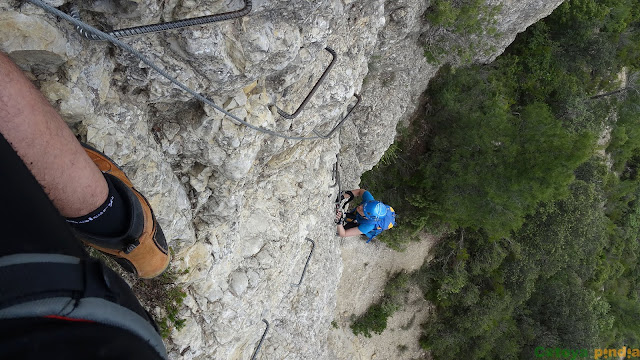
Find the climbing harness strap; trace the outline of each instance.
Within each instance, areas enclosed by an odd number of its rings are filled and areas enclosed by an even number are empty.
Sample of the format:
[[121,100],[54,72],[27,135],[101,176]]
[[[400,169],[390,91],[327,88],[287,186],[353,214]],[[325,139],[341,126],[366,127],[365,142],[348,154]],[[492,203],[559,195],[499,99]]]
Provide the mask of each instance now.
[[148,343],[163,359],[167,358],[165,347],[150,316],[135,299],[128,286],[118,275],[104,267],[97,259],[82,259],[68,255],[39,253],[23,253],[0,257],[0,320],[32,318],[55,318],[71,321],[88,321],[116,327],[129,331]]

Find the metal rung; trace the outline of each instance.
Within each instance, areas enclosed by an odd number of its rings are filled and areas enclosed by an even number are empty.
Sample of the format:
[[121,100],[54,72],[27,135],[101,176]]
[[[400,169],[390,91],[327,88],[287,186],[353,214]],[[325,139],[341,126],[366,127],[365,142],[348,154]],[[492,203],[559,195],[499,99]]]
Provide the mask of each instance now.
[[262,321],[266,324],[266,327],[264,332],[261,338],[259,343],[254,351],[253,356],[252,354],[251,360],[255,360],[258,352],[259,351],[267,333],[269,329],[269,323],[267,320],[263,319]]
[[[339,198],[341,189],[340,184],[339,163],[339,154],[336,154],[336,162],[333,166],[332,176],[332,180],[334,180],[334,184],[329,186],[330,190],[336,187],[338,188],[338,196]],[[329,198],[330,198],[334,195],[333,194],[329,194]]]
[[343,123],[350,115],[353,111],[359,104],[361,100],[362,99],[360,95],[356,94],[354,94],[357,100],[354,106],[350,109],[346,115],[328,134],[324,135],[319,134],[314,128],[313,133],[320,137],[324,139],[326,139],[332,136],[333,134]]
[[[334,166],[333,178],[335,181],[334,185],[330,186],[330,188],[333,188],[337,186],[338,193],[337,195],[336,202],[336,206],[339,204],[339,198],[342,190],[341,185],[340,172],[339,174],[340,153],[336,154],[336,162]],[[330,198],[333,195],[329,195]],[[336,207],[336,212],[338,210]]]
[[311,239],[309,238],[304,239],[308,241],[312,244],[311,250],[307,258],[301,277],[298,283],[296,284],[292,284],[292,286],[300,286],[304,278],[309,262],[314,251],[315,246],[315,242]]
[[337,186],[338,184],[339,179],[338,178],[338,163],[336,162],[333,166],[332,175],[332,179],[334,182],[334,184],[330,185],[329,188],[333,188]]
[[325,70],[310,92],[306,97],[301,104],[293,114],[289,114],[284,111],[276,106],[277,111],[279,115],[287,119],[293,119],[298,116],[308,102],[314,94],[325,78],[333,66],[337,58],[337,54],[332,48],[326,47],[325,49],[332,55],[332,59],[329,65]]

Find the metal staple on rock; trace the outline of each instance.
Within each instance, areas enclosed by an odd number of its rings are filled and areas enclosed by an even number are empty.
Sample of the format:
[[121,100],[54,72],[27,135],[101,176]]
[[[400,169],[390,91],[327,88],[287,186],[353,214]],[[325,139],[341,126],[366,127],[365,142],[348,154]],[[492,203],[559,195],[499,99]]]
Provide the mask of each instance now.
[[310,242],[311,242],[312,246],[311,250],[307,258],[301,277],[298,283],[296,284],[292,284],[292,286],[300,286],[304,278],[309,262],[314,251],[315,246],[315,242],[311,239],[310,238],[306,238],[304,239]]
[[346,115],[328,134],[324,135],[319,134],[314,128],[313,133],[324,139],[326,139],[330,138],[333,134],[343,123],[350,115],[353,111],[359,104],[361,100],[362,99],[360,95],[356,94],[354,94],[357,100],[354,106],[350,109]]
[[32,4],[41,8],[54,15],[64,19],[72,24],[81,28],[86,32],[97,36],[102,39],[106,40],[130,53],[178,87],[191,95],[196,99],[212,107],[237,122],[253,130],[266,134],[290,140],[311,140],[324,139],[319,136],[294,136],[286,135],[276,131],[253,125],[241,119],[220,107],[212,101],[179,81],[174,77],[170,75],[145,56],[140,53],[127,44],[110,35],[99,30],[59,10],[40,0],[25,0]]
[[[252,10],[252,0],[244,0],[245,4],[243,8],[235,11],[193,18],[185,19],[162,23],[146,25],[110,31],[108,35],[118,38],[176,29],[205,24],[238,18],[246,15]],[[86,38],[92,40],[106,40],[96,34],[86,31],[82,26],[76,26],[76,31]],[[71,9],[71,16],[77,20],[81,20],[77,6],[73,5]]]
[[269,329],[269,323],[267,320],[263,319],[262,321],[266,324],[266,327],[264,332],[261,338],[259,343],[254,351],[253,356],[252,354],[251,360],[255,360],[256,357],[258,352],[259,351],[262,344]]
[[309,93],[305,98],[301,104],[293,114],[289,114],[284,111],[276,106],[278,114],[287,119],[292,119],[298,116],[310,99],[324,80],[336,61],[337,55],[335,51],[329,47],[324,48],[332,55],[332,59],[330,63]]
[[[340,164],[339,166],[340,161],[340,157],[339,152],[336,156],[335,173],[335,179],[338,189],[338,197],[339,197],[342,191],[340,176],[340,172],[339,174],[340,168]],[[339,201],[336,202],[339,203]]]
[[[329,188],[333,188],[337,186],[338,186],[339,180],[337,173],[337,168],[338,164],[337,162],[333,165],[332,174],[332,179],[334,182],[334,184],[330,185]],[[332,196],[330,195],[329,195],[330,197]]]

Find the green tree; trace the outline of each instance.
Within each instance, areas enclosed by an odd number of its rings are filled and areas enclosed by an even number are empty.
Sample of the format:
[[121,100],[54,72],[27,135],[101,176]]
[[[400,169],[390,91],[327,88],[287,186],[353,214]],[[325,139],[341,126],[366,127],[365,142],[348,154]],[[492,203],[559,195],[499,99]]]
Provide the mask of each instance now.
[[[490,240],[486,233],[469,230],[460,231],[445,238],[436,248],[434,261],[425,265],[414,277],[425,293],[425,297],[436,304],[436,315],[425,323],[421,346],[430,350],[436,359],[450,359],[462,357],[485,359],[532,358],[534,346],[571,347],[575,344],[596,343],[612,328],[612,320],[606,300],[598,296],[589,281],[596,275],[593,264],[605,247],[608,221],[602,208],[603,194],[595,185],[577,180],[570,188],[569,196],[562,200],[541,204],[535,213],[527,217],[524,226],[508,239]],[[510,350],[506,354],[504,345]]]
[[[419,230],[445,229],[446,233],[433,251],[433,259],[412,276],[436,310],[423,326],[422,347],[429,350],[435,359],[531,359],[536,346],[573,348],[630,344],[640,339],[638,326],[640,293],[640,241],[640,131],[640,98],[633,80],[622,86],[617,77],[625,65],[631,80],[640,60],[640,2],[636,0],[567,0],[550,16],[526,30],[494,64],[460,69],[444,68],[430,84],[426,117],[410,123],[393,153],[401,154],[366,176],[384,197],[393,198],[399,209],[399,228],[386,240],[393,248]],[[441,3],[441,20],[455,25],[456,2]],[[604,128],[612,132],[608,148],[595,150],[595,134],[602,136]]]
[[607,299],[611,305],[611,313],[614,319],[611,336],[611,342],[617,344],[635,344],[640,343],[640,302],[636,299],[630,299],[625,296],[611,296]]
[[616,94],[622,97],[616,111],[617,119],[611,132],[611,138],[606,151],[614,158],[614,171],[623,172],[627,164],[631,163],[636,164],[630,160],[635,156],[640,156],[640,82],[638,74],[629,77],[631,81],[625,89],[630,89],[622,93]]
[[574,274],[558,274],[546,281],[542,282],[527,304],[527,311],[519,314],[519,321],[528,323],[531,330],[531,337],[523,348],[521,354],[520,359],[534,359],[534,348],[540,346],[551,348],[555,347],[576,349],[587,348],[595,348],[601,346],[602,342],[601,334],[606,332],[613,326],[613,318],[609,313],[610,306],[605,299],[601,298],[592,290],[584,287],[580,278]]
[[[566,195],[566,187],[573,179],[572,171],[588,157],[593,147],[593,136],[588,133],[575,134],[565,130],[546,105],[537,102],[526,106],[518,113],[513,113],[510,107],[511,101],[505,93],[503,84],[487,78],[478,67],[445,75],[433,89],[432,103],[437,108],[431,118],[434,135],[419,171],[413,178],[412,184],[418,189],[409,199],[420,211],[414,223],[442,222],[454,227],[483,228],[492,237],[505,236],[520,227],[526,215],[533,211],[537,203]],[[466,98],[473,98],[475,102],[469,103]]]

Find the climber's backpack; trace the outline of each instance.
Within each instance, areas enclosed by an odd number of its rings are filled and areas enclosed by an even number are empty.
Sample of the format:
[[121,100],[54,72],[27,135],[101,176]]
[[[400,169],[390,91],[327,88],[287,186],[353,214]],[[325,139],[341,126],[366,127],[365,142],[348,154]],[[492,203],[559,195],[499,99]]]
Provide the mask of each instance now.
[[374,229],[364,235],[368,237],[367,244],[375,237],[384,231],[390,229],[396,225],[396,214],[393,208],[385,204],[387,211],[385,216],[377,220],[361,219],[363,220],[358,221],[363,224],[369,224],[374,223],[375,225]]

